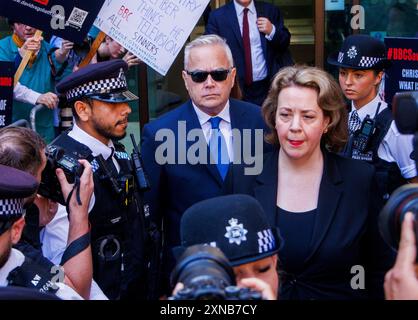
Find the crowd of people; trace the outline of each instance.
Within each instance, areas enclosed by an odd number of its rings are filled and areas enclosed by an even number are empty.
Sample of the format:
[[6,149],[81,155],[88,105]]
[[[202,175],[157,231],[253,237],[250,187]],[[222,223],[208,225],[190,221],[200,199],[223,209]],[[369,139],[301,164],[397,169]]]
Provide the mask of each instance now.
[[[9,21],[13,34],[0,41],[0,60],[15,62],[16,69],[28,49],[34,53],[14,90],[13,121],[27,119],[34,104],[46,106],[38,113],[36,130],[13,126],[0,129],[0,287],[28,287],[47,298],[53,295],[62,299],[165,299],[185,289],[185,284],[169,282],[180,255],[190,246],[201,244],[219,248],[229,261],[236,285],[260,292],[264,300],[418,299],[418,280],[414,267],[416,256],[413,216],[409,214],[404,218],[398,255],[383,239],[379,230],[378,219],[382,207],[396,188],[406,183],[418,182],[411,135],[400,135],[393,118],[390,103],[382,97],[380,87],[389,64],[384,43],[364,34],[346,37],[339,51],[328,56],[328,63],[339,68],[338,82],[321,68],[292,64],[288,49],[291,37],[278,7],[260,1],[235,0],[209,13],[205,34],[187,43],[184,50],[183,80],[190,99],[178,107],[144,126],[139,146],[141,154],[128,154],[119,140],[125,136],[131,111],[128,103],[139,98],[127,89],[126,71],[142,62],[107,35],[89,66],[82,67],[72,42],[55,37],[49,42],[34,36],[36,29],[18,22]],[[70,131],[59,132],[59,107],[63,103],[71,109],[73,119]],[[353,287],[353,266],[364,268],[364,281]],[[371,123],[374,130],[366,132],[365,126]]]

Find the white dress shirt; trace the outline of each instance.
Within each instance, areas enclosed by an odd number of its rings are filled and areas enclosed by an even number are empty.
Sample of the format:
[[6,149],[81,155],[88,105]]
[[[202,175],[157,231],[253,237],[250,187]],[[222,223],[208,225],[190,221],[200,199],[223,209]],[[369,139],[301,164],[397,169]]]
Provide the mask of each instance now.
[[[233,140],[229,107],[229,99],[224,108],[217,116],[222,119],[219,124],[219,128],[223,136],[224,136],[228,152],[230,162],[233,162],[234,157],[233,150]],[[209,115],[202,111],[192,102],[194,109],[196,113],[203,132],[208,145],[210,139],[212,126],[208,119],[213,117]]]
[[[257,27],[257,14],[255,6],[252,0],[250,4],[247,8],[249,9],[248,14],[249,31],[250,35],[251,52],[251,56],[253,75],[253,81],[259,81],[265,79],[267,76],[267,67],[262,48],[260,36],[260,33]],[[234,1],[234,4],[240,29],[242,36],[243,28],[243,21],[244,11],[243,13],[245,7],[241,5]],[[274,36],[276,29],[273,23],[273,28],[271,33],[265,36],[267,40],[271,40]]]
[[[391,125],[378,149],[378,156],[383,160],[390,162],[396,162],[404,179],[409,179],[415,177],[417,173],[415,166],[415,162],[410,157],[413,150],[413,135],[406,135],[400,134],[394,121],[392,121]],[[364,106],[357,110],[360,120],[363,121],[368,114],[372,120],[375,116],[376,111],[379,102],[381,102],[379,113],[386,109],[388,106],[386,102],[382,100],[378,94],[374,99]],[[352,101],[351,111],[349,115],[350,116],[352,111],[356,109]]]
[[[21,266],[25,262],[25,257],[22,252],[16,249],[12,248],[10,255],[7,261],[4,266],[0,270],[0,287],[8,286],[8,282],[7,278],[10,272],[16,268]],[[70,287],[63,283],[57,282],[55,283],[59,290],[54,294],[61,299],[66,300],[84,300],[81,296]]]

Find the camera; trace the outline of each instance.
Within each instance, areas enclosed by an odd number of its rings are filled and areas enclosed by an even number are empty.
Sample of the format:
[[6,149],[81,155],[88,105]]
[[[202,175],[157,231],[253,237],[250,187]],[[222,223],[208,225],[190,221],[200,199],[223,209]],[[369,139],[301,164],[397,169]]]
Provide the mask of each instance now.
[[181,256],[171,275],[171,282],[172,286],[179,282],[184,283],[184,288],[178,291],[177,294],[169,298],[169,300],[262,300],[261,293],[245,288],[240,288],[236,286],[235,277],[233,270],[228,260],[220,249],[206,245],[194,245],[187,248]]
[[400,133],[405,134],[414,134],[418,132],[418,91],[413,92],[406,92],[396,93],[393,99],[392,108],[393,106],[393,113],[396,125]]
[[[416,220],[418,221],[418,184],[417,183],[404,185],[395,190],[382,210],[379,219],[379,228],[386,243],[396,250],[398,249],[400,239],[402,223],[407,212],[412,212],[414,215]],[[415,239],[418,240],[418,223],[414,222]]]
[[47,161],[46,167],[43,171],[40,185],[37,193],[63,205],[65,205],[65,200],[61,191],[61,187],[55,172],[56,168],[61,168],[63,170],[68,182],[73,184],[76,180],[76,179],[81,177],[84,167],[79,163],[77,158],[70,154],[65,153],[64,149],[55,145],[48,145],[45,152]]
[[[413,213],[417,221],[418,219],[418,183],[404,185],[395,190],[381,211],[379,218],[379,229],[386,243],[396,250],[398,249],[400,239],[402,223],[406,213],[409,211]],[[404,92],[400,93],[396,93],[393,99],[393,113],[396,125],[400,133],[405,134],[415,134],[414,139],[414,150],[410,157],[417,162],[418,158],[414,156],[418,149],[418,92]],[[414,222],[415,237],[418,241],[418,223]]]

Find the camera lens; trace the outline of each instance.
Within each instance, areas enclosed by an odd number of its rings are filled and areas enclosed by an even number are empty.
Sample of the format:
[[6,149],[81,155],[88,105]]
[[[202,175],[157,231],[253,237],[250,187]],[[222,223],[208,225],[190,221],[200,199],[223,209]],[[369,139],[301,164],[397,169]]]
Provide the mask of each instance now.
[[223,253],[217,248],[205,245],[195,245],[188,247],[181,257],[171,275],[171,282],[173,286],[178,282],[183,283],[185,288],[190,290],[186,292],[189,300],[226,300],[225,288],[231,285],[235,285],[235,277],[232,268]]
[[[386,243],[396,250],[398,249],[400,239],[402,223],[406,213],[411,211],[416,218],[418,211],[418,184],[415,183],[402,186],[395,190],[382,210],[379,219],[379,229]],[[415,222],[415,238],[417,239],[417,225]]]

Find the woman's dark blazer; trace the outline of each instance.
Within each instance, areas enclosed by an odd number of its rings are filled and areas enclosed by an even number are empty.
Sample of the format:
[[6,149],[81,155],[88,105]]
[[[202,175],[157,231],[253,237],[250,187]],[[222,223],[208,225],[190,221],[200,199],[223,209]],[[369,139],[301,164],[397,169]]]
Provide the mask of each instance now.
[[[298,274],[286,274],[286,265],[280,266],[283,272],[280,299],[362,299],[366,298],[379,299],[384,297],[383,290],[383,282],[386,271],[394,264],[395,252],[385,244],[379,233],[377,221],[381,206],[380,200],[374,178],[374,168],[365,162],[344,158],[338,155],[323,151],[324,157],[324,170],[320,186],[317,214],[311,239],[309,253],[303,263],[302,271]],[[276,207],[278,168],[278,151],[264,154],[263,172],[257,176],[246,176],[241,173],[235,172],[235,180],[232,187],[234,193],[244,193],[252,195],[260,202],[271,224],[277,226],[277,211]],[[365,268],[364,277],[362,277],[361,267]]]

